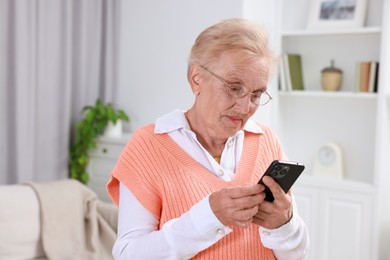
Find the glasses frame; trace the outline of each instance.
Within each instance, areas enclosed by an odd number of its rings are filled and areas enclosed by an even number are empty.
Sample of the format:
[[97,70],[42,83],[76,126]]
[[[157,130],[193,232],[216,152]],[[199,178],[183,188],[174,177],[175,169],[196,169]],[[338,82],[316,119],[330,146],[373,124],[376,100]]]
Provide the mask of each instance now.
[[[225,79],[211,71],[206,67],[202,65],[199,65],[201,68],[213,76],[219,81],[223,84],[222,85],[230,89],[235,85],[239,85],[244,91],[244,93],[239,97],[235,97],[238,98],[243,98],[250,94],[253,96],[257,95],[256,94],[252,92],[249,91],[244,85],[240,84],[233,84],[227,83]],[[258,99],[258,103],[256,102],[257,103],[252,102],[252,99],[250,99],[251,103],[257,106],[263,106],[267,104],[273,99],[271,95],[266,91],[263,92],[262,91]],[[265,103],[261,104],[260,101],[263,94],[266,94],[268,97],[269,98]]]

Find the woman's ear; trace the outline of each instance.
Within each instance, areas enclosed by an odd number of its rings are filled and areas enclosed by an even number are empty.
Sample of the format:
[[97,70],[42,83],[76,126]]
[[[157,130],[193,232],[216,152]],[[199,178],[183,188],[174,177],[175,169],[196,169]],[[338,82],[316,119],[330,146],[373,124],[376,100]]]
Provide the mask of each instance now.
[[199,76],[197,75],[193,78],[194,84],[199,85]]
[[202,79],[200,73],[200,67],[196,65],[192,65],[189,72],[189,77],[188,77],[190,85],[191,85],[192,92],[196,95],[199,95],[200,91],[200,87]]

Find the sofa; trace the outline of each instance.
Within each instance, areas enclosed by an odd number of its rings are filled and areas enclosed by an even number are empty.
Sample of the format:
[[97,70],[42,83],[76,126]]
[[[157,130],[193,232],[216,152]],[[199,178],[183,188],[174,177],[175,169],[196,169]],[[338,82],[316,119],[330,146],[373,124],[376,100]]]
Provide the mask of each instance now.
[[118,210],[114,204],[101,201],[91,189],[75,180],[58,180],[60,181],[21,184],[13,185],[0,185],[0,259],[9,260],[23,259],[88,260],[100,260],[112,259],[111,250],[116,238],[117,220]]

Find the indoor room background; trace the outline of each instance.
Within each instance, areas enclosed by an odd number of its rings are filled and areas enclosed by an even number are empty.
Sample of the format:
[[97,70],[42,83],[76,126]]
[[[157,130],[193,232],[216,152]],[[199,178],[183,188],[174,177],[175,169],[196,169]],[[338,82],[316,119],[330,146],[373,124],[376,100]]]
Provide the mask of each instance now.
[[[234,17],[244,17],[263,24],[269,30],[271,46],[281,56],[286,52],[301,53],[304,72],[303,80],[314,84],[306,84],[304,91],[280,92],[277,74],[270,82],[268,91],[274,99],[270,104],[258,110],[253,118],[271,126],[280,137],[290,159],[303,162],[307,166],[303,176],[298,181],[294,190],[301,213],[309,227],[312,244],[308,259],[390,259],[390,211],[387,199],[390,195],[390,171],[386,163],[390,155],[390,76],[382,72],[390,69],[390,4],[384,0],[367,0],[366,14],[363,29],[345,29],[337,31],[306,33],[306,25],[312,2],[322,2],[318,0],[234,0],[192,1],[172,0],[160,1],[108,0],[90,1],[48,0],[44,1],[0,0],[0,117],[4,122],[0,128],[0,184],[10,184],[31,181],[43,181],[67,178],[67,155],[75,124],[81,117],[80,112],[83,106],[94,103],[98,97],[129,113],[130,123],[124,125],[124,131],[129,134],[144,124],[152,122],[159,116],[175,109],[189,109],[194,98],[186,77],[188,55],[195,38],[204,28],[223,19]],[[318,148],[328,142],[338,143],[343,152],[343,172],[341,178],[328,178],[315,175],[315,164]],[[379,60],[381,70],[377,93],[353,93],[355,67],[345,64],[349,61],[369,60]],[[321,67],[329,66],[331,58],[336,60],[336,66],[341,66],[345,75],[341,90],[336,93],[323,93],[320,84],[321,68],[316,67],[316,61],[321,61]]]

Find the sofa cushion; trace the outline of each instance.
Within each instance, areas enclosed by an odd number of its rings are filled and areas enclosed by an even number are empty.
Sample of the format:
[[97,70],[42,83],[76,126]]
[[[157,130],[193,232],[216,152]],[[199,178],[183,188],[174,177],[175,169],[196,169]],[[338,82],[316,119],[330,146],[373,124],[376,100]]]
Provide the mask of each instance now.
[[40,232],[41,228],[39,203],[35,192],[30,186],[24,185],[0,185],[0,238],[0,259],[31,259],[44,258],[45,256],[43,251]]

